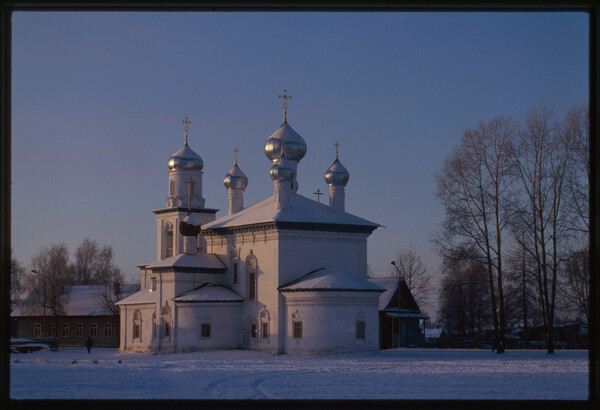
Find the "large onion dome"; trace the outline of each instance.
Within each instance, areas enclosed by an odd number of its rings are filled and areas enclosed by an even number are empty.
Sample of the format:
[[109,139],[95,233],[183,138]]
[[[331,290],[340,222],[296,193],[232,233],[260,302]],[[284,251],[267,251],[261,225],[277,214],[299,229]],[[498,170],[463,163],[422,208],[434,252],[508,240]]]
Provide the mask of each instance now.
[[282,154],[281,156],[270,169],[270,175],[273,181],[293,182],[294,178],[296,174],[296,171],[292,163],[287,159],[285,154]]
[[169,170],[188,170],[201,171],[203,168],[203,162],[202,158],[191,149],[186,142],[184,146],[174,154],[171,157],[168,162]]
[[285,155],[288,160],[298,162],[305,156],[307,149],[304,139],[295,131],[291,127],[285,120],[281,127],[271,135],[266,141],[264,150],[267,157],[274,163],[281,158],[282,148],[282,140],[283,142]]
[[349,179],[349,173],[346,168],[340,162],[337,158],[326,172],[324,176],[325,181],[329,185],[340,185],[344,186],[348,183]]
[[201,225],[193,216],[188,214],[179,224],[179,229],[180,233],[184,236],[196,236],[200,233],[201,229]]
[[224,179],[224,184],[227,189],[238,189],[245,190],[248,183],[248,179],[244,172],[242,171],[236,163],[229,171],[226,175]]

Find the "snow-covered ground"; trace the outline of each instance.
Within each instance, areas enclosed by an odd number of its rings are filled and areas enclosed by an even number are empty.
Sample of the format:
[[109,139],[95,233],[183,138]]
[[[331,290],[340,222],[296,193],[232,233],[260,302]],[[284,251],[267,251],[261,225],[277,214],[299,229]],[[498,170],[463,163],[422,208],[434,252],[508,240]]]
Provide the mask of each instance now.
[[336,355],[319,357],[277,356],[254,351],[210,351],[164,355],[118,353],[116,349],[93,348],[90,356],[84,348],[62,348],[55,352],[47,351],[11,355],[11,397],[17,399],[55,398],[60,399],[338,399],[555,399],[586,400],[588,395],[588,351],[559,351],[549,356],[543,351],[508,351],[504,356],[481,350],[396,349],[367,354]]

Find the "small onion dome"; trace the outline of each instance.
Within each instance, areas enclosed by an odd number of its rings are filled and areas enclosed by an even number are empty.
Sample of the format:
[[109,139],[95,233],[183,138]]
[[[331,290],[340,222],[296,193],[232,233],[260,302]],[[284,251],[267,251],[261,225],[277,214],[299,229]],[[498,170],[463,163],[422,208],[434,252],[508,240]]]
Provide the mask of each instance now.
[[190,170],[201,171],[203,168],[203,162],[202,158],[191,149],[186,143],[183,147],[170,157],[168,164],[170,170]]
[[349,180],[349,173],[345,167],[341,163],[337,158],[326,172],[324,176],[325,181],[329,185],[341,185],[345,186]]
[[179,223],[179,229],[180,233],[184,236],[196,236],[200,233],[201,229],[201,225],[192,215],[188,215]]
[[307,148],[304,139],[299,134],[295,132],[287,122],[284,122],[279,129],[272,134],[266,141],[264,150],[267,157],[274,163],[281,158],[282,148],[282,140],[284,140],[284,150],[285,154],[289,160],[298,162],[305,156]]
[[296,171],[290,161],[287,159],[285,154],[270,168],[270,175],[273,181],[282,181],[293,182],[294,178],[296,174]]
[[243,190],[247,187],[248,181],[247,177],[239,167],[236,163],[229,171],[226,175],[224,179],[224,184],[227,189],[239,189]]

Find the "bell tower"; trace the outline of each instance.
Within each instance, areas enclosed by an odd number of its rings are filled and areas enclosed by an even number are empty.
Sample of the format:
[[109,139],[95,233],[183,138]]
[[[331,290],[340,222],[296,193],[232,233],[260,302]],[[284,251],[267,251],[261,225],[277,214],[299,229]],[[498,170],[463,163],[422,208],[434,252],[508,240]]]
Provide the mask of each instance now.
[[[166,208],[153,211],[156,215],[157,227],[157,260],[165,259],[184,252],[184,239],[178,227],[185,217],[189,214],[200,224],[205,224],[214,220],[217,210],[205,208],[205,200],[202,196],[202,179],[204,163],[201,157],[188,146],[188,133],[191,122],[186,116],[183,121],[185,134],[184,146],[171,156],[168,162],[169,171],[168,194],[166,201]],[[198,244],[201,248],[204,244]]]

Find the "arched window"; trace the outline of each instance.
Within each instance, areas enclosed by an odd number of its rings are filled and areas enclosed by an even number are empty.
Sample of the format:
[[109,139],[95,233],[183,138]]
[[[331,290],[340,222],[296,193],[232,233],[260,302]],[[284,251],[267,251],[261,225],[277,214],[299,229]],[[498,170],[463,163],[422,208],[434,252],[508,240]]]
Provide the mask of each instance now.
[[255,300],[257,299],[257,259],[254,254],[252,250],[250,250],[250,253],[246,259],[246,269],[248,280],[248,299]]
[[174,234],[173,225],[171,222],[167,222],[166,233],[166,253],[167,257],[170,257],[174,255]]
[[167,302],[166,305],[162,308],[161,312],[162,316],[162,334],[161,336],[166,338],[170,337],[170,333],[171,313],[171,309],[168,304]]
[[133,341],[136,341],[141,342],[141,338],[142,330],[141,328],[142,324],[142,316],[140,311],[137,309],[134,313],[133,318],[133,331],[132,333],[133,337]]
[[265,308],[262,308],[259,315],[260,325],[260,341],[268,343],[269,341],[270,319],[270,315],[269,311]]
[[169,195],[171,196],[175,196],[176,194],[176,184],[174,179],[171,179],[169,183]]
[[238,253],[235,247],[230,250],[230,257],[232,273],[232,284],[237,284],[238,282],[238,271],[239,267],[238,258]]
[[153,312],[152,317],[152,339],[155,339],[156,337],[156,329],[157,325],[156,318],[156,312]]

